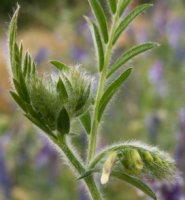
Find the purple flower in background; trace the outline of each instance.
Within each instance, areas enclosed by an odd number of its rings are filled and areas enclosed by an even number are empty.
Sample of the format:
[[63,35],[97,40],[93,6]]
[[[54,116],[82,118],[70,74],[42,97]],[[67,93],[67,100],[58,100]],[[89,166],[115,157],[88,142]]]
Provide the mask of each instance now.
[[185,108],[181,108],[179,112],[179,120],[178,124],[177,139],[177,145],[175,155],[175,159],[179,168],[183,170],[185,166]]
[[0,143],[0,188],[1,186],[4,194],[4,196],[6,200],[10,200],[11,198],[11,183],[8,173],[6,166],[3,152],[3,149]]
[[45,167],[48,169],[48,182],[49,184],[53,184],[56,180],[58,176],[59,172],[59,157],[57,151],[51,145],[48,140],[48,138],[42,137],[41,140],[42,138],[43,145],[38,153],[38,154],[35,161],[35,165],[36,169],[40,170],[41,169]]
[[[183,189],[183,181],[180,177],[176,178],[176,182],[170,185],[169,183],[163,183],[155,181],[149,183],[155,192],[158,200],[184,200]],[[149,200],[151,198],[147,199]]]
[[34,59],[35,63],[37,63],[38,66],[41,65],[42,62],[46,59],[47,59],[50,53],[50,52],[47,48],[43,47],[41,47],[36,54]]
[[180,40],[181,40],[182,33],[184,32],[183,30],[184,28],[183,23],[180,18],[175,16],[176,17],[174,17],[170,20],[168,21],[167,28],[167,33],[168,41],[171,46],[176,49],[180,46],[181,46]]
[[157,142],[157,137],[159,132],[160,120],[160,119],[157,113],[152,113],[147,117],[146,122],[146,126],[148,133],[149,139],[152,144],[156,144]]
[[152,83],[155,88],[156,92],[160,97],[164,97],[165,96],[167,91],[166,88],[164,77],[164,69],[163,69],[164,67],[162,61],[158,60],[157,60],[150,69],[149,72],[149,79],[151,83]]

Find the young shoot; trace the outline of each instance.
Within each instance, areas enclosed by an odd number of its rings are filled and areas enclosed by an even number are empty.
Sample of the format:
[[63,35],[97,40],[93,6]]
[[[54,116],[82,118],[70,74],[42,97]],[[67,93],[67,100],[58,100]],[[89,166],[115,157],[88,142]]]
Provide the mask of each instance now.
[[[92,78],[78,66],[69,66],[56,60],[50,61],[58,70],[58,74],[54,77],[48,74],[38,75],[37,68],[29,53],[24,53],[22,44],[17,44],[16,40],[18,15],[20,7],[18,6],[11,20],[9,27],[9,53],[11,69],[11,79],[14,87],[10,93],[13,98],[21,109],[23,113],[29,120],[46,134],[53,144],[57,145],[62,153],[68,161],[70,168],[75,171],[78,180],[84,181],[90,198],[94,200],[100,200],[104,199],[99,185],[95,180],[95,173],[101,173],[100,183],[105,184],[111,181],[111,177],[115,177],[124,181],[136,187],[141,190],[155,200],[157,196],[143,180],[150,179],[173,182],[176,175],[176,169],[174,161],[165,153],[156,148],[152,147],[136,142],[125,142],[109,146],[97,154],[96,150],[98,129],[107,106],[112,98],[129,77],[132,72],[132,68],[126,68],[126,63],[138,55],[143,53],[158,46],[156,43],[148,42],[134,46],[122,53],[114,63],[110,62],[113,55],[113,51],[120,36],[136,17],[152,6],[151,4],[143,4],[138,6],[131,11],[124,17],[121,16],[132,0],[107,0],[110,13],[110,17],[108,19],[99,0],[88,0],[89,4],[94,15],[93,19],[85,17],[90,29],[94,43],[97,70],[99,77],[98,87],[95,97],[92,91]],[[66,140],[71,137],[70,133],[72,124],[71,120],[78,119],[87,134],[88,144],[88,149],[86,163],[83,163],[78,153],[71,148],[70,140]]]

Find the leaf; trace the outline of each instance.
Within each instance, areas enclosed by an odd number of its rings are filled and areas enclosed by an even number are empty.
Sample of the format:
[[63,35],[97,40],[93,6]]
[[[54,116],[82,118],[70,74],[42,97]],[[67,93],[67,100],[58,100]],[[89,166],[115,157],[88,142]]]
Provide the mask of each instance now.
[[19,95],[24,101],[29,103],[30,99],[29,100],[29,95],[26,87],[25,82],[22,76],[22,74],[20,74],[20,80],[21,84],[15,79],[13,79],[13,82],[16,90]]
[[104,93],[100,100],[99,106],[98,117],[98,121],[100,121],[102,115],[108,103],[112,97],[118,89],[122,84],[129,76],[132,70],[132,68],[130,68],[128,69],[121,74],[117,79],[113,81]]
[[24,58],[23,67],[23,75],[26,76],[27,76],[28,66],[28,61],[29,59],[28,58],[29,56],[27,51]]
[[113,14],[117,13],[116,12],[117,7],[117,3],[116,0],[107,0],[108,2],[108,4]]
[[114,45],[121,34],[128,26],[136,17],[147,9],[153,5],[151,4],[144,4],[139,6],[138,6],[126,16],[123,20],[119,25],[116,31],[115,30],[115,34],[113,38],[113,43]]
[[15,71],[14,70],[15,59],[14,61],[15,48],[16,37],[17,31],[17,21],[19,9],[20,9],[19,5],[18,5],[16,10],[11,20],[9,27],[9,47],[10,57],[10,61],[12,69],[13,75]]
[[106,19],[105,14],[101,5],[99,1],[100,0],[89,0],[89,3],[95,16],[97,21],[99,25],[99,27],[101,31],[101,33],[103,37],[105,43],[109,42],[108,41],[109,36],[108,35],[108,31]]
[[98,60],[99,71],[101,72],[103,68],[104,64],[104,51],[102,42],[101,37],[99,33],[98,29],[95,23],[87,17],[85,15],[85,18],[87,22],[89,25],[90,29],[93,39],[96,55],[96,56]]
[[80,120],[82,124],[85,129],[87,134],[90,134],[91,130],[91,116],[89,111],[88,111],[80,117]]
[[65,86],[61,78],[59,78],[57,85],[57,90],[63,100],[66,102],[68,98],[68,94],[66,90]]
[[23,111],[27,112],[27,108],[25,103],[15,92],[11,91],[10,92],[10,93],[12,97],[21,108]]
[[144,52],[148,50],[159,46],[159,44],[150,42],[146,43],[143,44],[137,45],[129,49],[122,55],[121,55],[111,67],[108,73],[107,78],[109,77],[117,70],[128,61],[132,58],[138,55],[139,54]]
[[115,177],[134,186],[142,191],[146,194],[148,195],[155,200],[157,200],[157,198],[155,194],[149,186],[144,183],[144,182],[137,178],[132,176],[130,176],[126,174],[120,172],[114,171],[113,170],[112,175]]
[[127,7],[128,5],[131,1],[132,0],[124,0],[120,6],[119,11],[119,16],[121,16]]
[[68,70],[69,68],[67,65],[61,62],[56,60],[53,60],[49,62],[57,68],[57,69],[61,71],[62,70]]
[[61,110],[57,119],[57,129],[59,133],[59,134],[63,135],[69,133],[70,129],[70,120],[67,110],[63,107]]

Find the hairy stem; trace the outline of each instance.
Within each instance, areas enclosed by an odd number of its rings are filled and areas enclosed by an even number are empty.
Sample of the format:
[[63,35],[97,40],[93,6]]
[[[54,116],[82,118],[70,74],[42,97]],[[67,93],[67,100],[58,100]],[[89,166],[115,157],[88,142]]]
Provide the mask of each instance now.
[[99,105],[104,89],[106,81],[107,69],[110,61],[112,48],[112,42],[115,30],[116,29],[119,17],[118,12],[117,12],[113,19],[112,28],[111,28],[109,41],[106,47],[105,60],[104,64],[103,69],[100,75],[100,79],[98,87],[98,91],[96,97],[94,108],[94,112],[92,128],[90,135],[89,142],[88,158],[88,162],[90,162],[93,158],[95,154],[96,149],[96,145],[97,135],[99,125],[98,116],[98,111]]
[[[75,171],[77,171],[79,175],[80,175],[85,172],[85,169],[82,163],[79,158],[76,157],[76,156],[69,147],[66,141],[65,135],[62,140],[56,142],[63,152],[67,159],[70,164],[71,164]],[[90,176],[90,177],[85,178],[84,181],[87,187],[91,197],[94,200],[102,200],[101,194],[97,187],[93,177]]]

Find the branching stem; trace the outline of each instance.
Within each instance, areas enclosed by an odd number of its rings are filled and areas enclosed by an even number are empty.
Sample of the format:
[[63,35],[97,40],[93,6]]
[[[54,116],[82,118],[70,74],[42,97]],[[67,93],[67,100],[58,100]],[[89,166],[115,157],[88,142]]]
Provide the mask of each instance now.
[[[62,140],[56,142],[63,152],[67,159],[69,163],[73,166],[74,170],[78,172],[79,175],[85,172],[85,169],[82,163],[79,158],[76,157],[76,156],[69,146],[68,145],[65,136],[64,136]],[[90,195],[91,196],[93,200],[102,200],[101,194],[98,189],[96,185],[93,177],[91,176],[88,177],[84,179],[84,180],[89,191]]]

